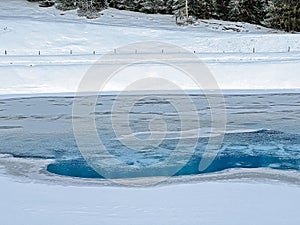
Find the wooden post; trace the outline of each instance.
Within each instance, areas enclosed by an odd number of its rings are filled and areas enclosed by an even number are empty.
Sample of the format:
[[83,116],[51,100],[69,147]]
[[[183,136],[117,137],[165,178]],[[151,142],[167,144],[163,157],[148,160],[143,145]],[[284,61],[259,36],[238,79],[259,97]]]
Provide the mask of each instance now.
[[39,50],[38,55],[41,55],[41,52]]
[[256,51],[255,47],[254,49],[253,47],[253,53],[257,52]]
[[289,45],[288,50],[289,53],[291,51],[291,47]]
[[73,52],[72,51],[71,49],[70,52],[71,56]]
[[4,51],[5,55],[7,55],[7,50]]
[[93,51],[93,55],[97,54],[95,53],[97,52]]

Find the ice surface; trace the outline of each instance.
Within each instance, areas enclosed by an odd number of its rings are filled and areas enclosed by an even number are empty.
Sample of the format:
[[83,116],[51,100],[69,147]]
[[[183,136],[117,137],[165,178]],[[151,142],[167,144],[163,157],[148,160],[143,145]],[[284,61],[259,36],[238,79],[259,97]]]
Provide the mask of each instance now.
[[[300,35],[280,32],[254,25],[211,20],[202,20],[192,26],[177,26],[174,22],[175,18],[168,15],[148,15],[111,9],[105,10],[100,18],[93,20],[78,17],[74,11],[63,13],[53,8],[42,9],[35,4],[20,0],[0,1],[0,94],[33,93],[75,92],[80,81],[91,65],[103,54],[130,43],[144,41],[161,41],[175,44],[194,52],[206,63],[213,73],[221,88],[226,89],[265,89],[300,88],[300,80],[298,75],[300,47]],[[114,82],[106,88],[110,90],[120,90],[120,83]],[[242,32],[224,31],[223,27],[241,27]],[[196,88],[192,85],[185,83],[184,88],[189,89]],[[144,72],[146,68],[136,68],[136,73]],[[165,70],[156,68],[156,72],[165,73]],[[125,76],[133,75],[129,70]],[[252,54],[254,48],[256,48],[256,54]],[[3,54],[6,49],[9,55]],[[292,52],[287,52],[289,46]],[[40,50],[42,55],[37,55]],[[95,50],[97,55],[92,55]],[[71,49],[73,54],[69,55]]]

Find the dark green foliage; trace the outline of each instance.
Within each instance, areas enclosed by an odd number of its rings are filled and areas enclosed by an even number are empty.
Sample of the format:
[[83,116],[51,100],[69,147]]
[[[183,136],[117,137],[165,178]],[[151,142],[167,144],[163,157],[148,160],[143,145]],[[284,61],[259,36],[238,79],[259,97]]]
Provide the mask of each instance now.
[[70,0],[57,0],[56,3],[56,5],[55,5],[57,9],[65,11],[68,10],[72,10],[77,8],[76,3],[76,1]]
[[[193,17],[197,19],[209,19],[213,17],[215,10],[214,0],[189,0],[188,3],[188,8],[189,16]],[[186,1],[184,0],[177,0],[172,3],[174,3],[173,8],[173,13],[174,13],[176,17],[176,22],[178,18],[179,19],[182,20],[186,20]]]
[[[106,4],[107,4],[105,0],[76,0],[75,3],[76,6],[80,9],[88,11],[98,11],[102,10],[106,8]],[[74,0],[66,0],[69,1],[74,2]]]
[[111,7],[116,8],[122,10],[128,10],[146,13],[157,14],[155,13],[167,14],[171,14],[172,12],[172,3],[175,1],[173,0],[124,0],[108,0],[108,5]]
[[268,17],[266,23],[269,26],[277,29],[281,29],[289,32],[292,31],[300,31],[300,2],[295,0],[283,0],[279,1],[274,1],[269,10]]
[[228,19],[232,21],[239,21],[252,23],[259,24],[265,19],[267,12],[266,10],[267,2],[266,0],[231,0],[229,1],[228,10]]
[[185,4],[185,0],[174,0],[172,3],[172,14],[174,14],[176,19],[176,23],[178,24],[180,20],[180,23],[182,23],[181,21],[187,20],[186,19],[186,13]]
[[173,14],[174,10],[174,7],[176,0],[167,0],[163,1],[165,2],[165,8],[166,14]]
[[42,7],[52,7],[55,3],[56,2],[49,0],[45,0],[47,1],[40,2],[39,6]]
[[132,0],[108,0],[108,5],[111,7],[122,10],[126,10],[137,11],[137,10],[140,6],[140,1]]
[[229,9],[229,4],[230,0],[215,0],[215,13],[214,15],[216,18],[225,20],[228,19]]
[[212,18],[213,14],[214,14],[215,8],[213,0],[189,0],[189,10],[190,14],[198,19],[200,18],[203,19],[208,19]]
[[142,10],[140,11],[147,13],[166,13],[166,11],[165,2],[162,0],[154,0],[150,1],[144,1],[142,4]]

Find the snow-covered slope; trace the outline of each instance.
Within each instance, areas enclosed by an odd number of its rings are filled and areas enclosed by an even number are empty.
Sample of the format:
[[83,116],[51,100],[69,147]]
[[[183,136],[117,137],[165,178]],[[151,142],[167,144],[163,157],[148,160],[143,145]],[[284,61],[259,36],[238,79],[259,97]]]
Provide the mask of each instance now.
[[288,34],[245,23],[236,23],[212,20],[201,20],[193,25],[187,26],[176,26],[174,17],[169,15],[150,15],[133,12],[123,11],[112,9],[105,10],[100,18],[93,20],[88,20],[84,18],[79,18],[74,11],[63,12],[59,11],[54,8],[39,8],[36,3],[31,3],[21,0],[13,0],[8,2],[1,1],[0,5],[1,11],[1,41],[0,48],[2,51],[6,49],[12,54],[20,55],[27,54],[36,54],[39,50],[44,54],[58,54],[69,53],[70,48],[76,53],[85,53],[90,54],[92,50],[96,50],[101,53],[112,50],[117,47],[133,42],[139,41],[154,40],[167,41],[181,46],[197,52],[214,52],[218,53],[227,52],[242,52],[247,53],[252,52],[254,46],[260,52],[286,52],[289,46],[294,51],[300,50],[300,39],[298,35]]
[[[97,60],[101,55],[121,46],[139,41],[161,41],[175,44],[194,52],[207,64],[215,76],[221,88],[226,89],[242,89],[265,88],[279,89],[284,88],[300,88],[300,80],[296,74],[300,64],[300,35],[285,33],[245,23],[236,23],[212,20],[199,20],[196,24],[188,26],[177,26],[172,15],[149,15],[112,9],[105,10],[100,18],[93,20],[78,17],[74,11],[65,12],[59,11],[54,8],[39,8],[36,3],[32,3],[22,0],[12,0],[10,1],[0,1],[0,94],[21,93],[74,92],[80,80],[93,62]],[[111,89],[119,89],[116,85],[111,84]],[[252,53],[254,48],[256,53]],[[92,55],[95,50],[96,55]]]

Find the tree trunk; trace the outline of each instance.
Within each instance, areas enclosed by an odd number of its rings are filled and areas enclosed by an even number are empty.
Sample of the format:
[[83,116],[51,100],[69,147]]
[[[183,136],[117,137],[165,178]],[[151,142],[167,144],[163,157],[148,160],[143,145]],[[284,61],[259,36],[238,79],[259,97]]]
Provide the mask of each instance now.
[[188,0],[186,0],[186,21],[188,24],[189,20],[189,11],[188,4]]

